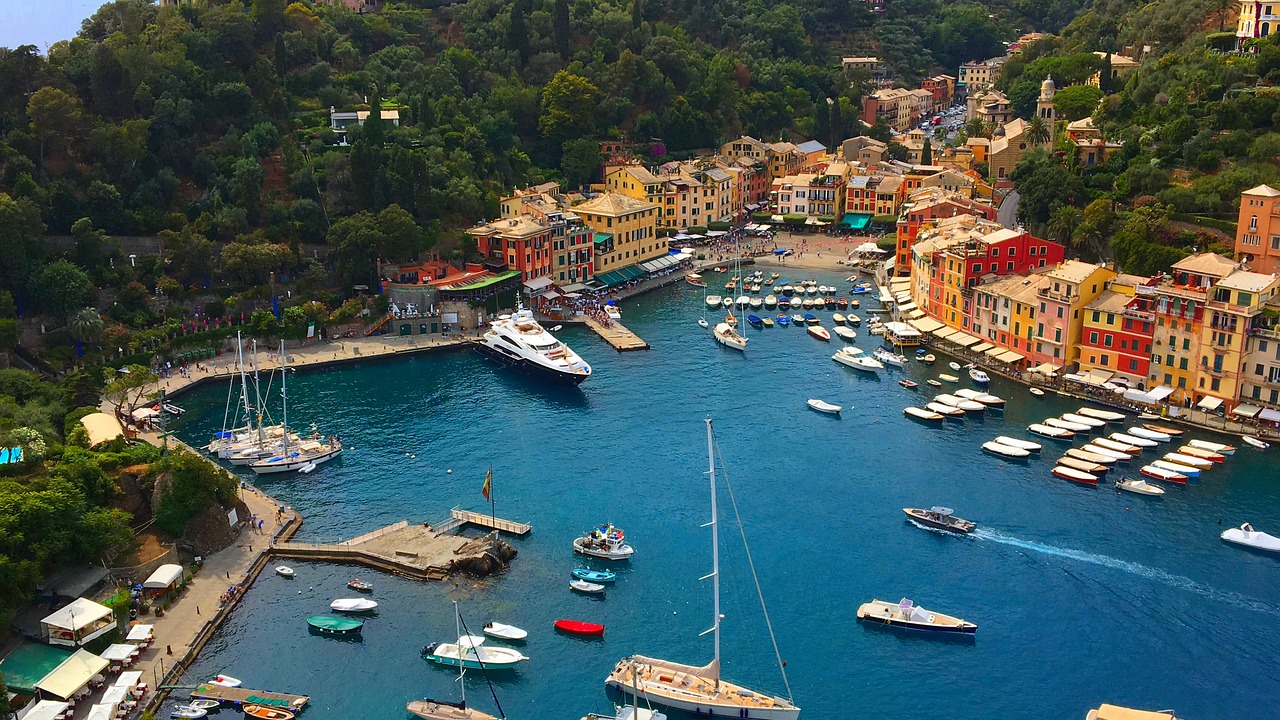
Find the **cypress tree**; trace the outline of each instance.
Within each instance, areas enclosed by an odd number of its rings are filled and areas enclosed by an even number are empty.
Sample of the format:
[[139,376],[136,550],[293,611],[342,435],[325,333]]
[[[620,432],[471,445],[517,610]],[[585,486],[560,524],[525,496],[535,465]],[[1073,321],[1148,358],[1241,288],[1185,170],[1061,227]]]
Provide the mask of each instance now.
[[526,22],[526,18],[529,11],[528,0],[515,0],[512,6],[510,21],[508,29],[508,46],[516,50],[522,63],[527,61],[529,52],[529,35]]
[[631,9],[632,17],[632,26],[637,29],[641,27],[643,19],[643,0],[633,0]]
[[568,0],[555,0],[553,12],[553,24],[554,40],[557,51],[563,60],[567,62],[570,58],[570,34],[569,5]]
[[921,153],[920,160],[920,165],[932,165],[932,144],[930,139],[926,136]]
[[370,111],[362,127],[361,137],[369,142],[372,147],[380,148],[385,140],[385,129],[381,116],[381,102],[378,88],[374,86],[372,95]]

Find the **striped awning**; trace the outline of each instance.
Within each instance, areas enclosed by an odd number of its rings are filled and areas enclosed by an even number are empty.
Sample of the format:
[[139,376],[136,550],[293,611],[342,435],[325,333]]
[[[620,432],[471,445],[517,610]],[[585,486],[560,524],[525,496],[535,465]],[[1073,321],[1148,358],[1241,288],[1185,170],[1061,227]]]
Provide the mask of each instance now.
[[925,333],[932,333],[944,325],[935,319],[928,317],[911,318],[910,324],[918,330]]
[[985,352],[995,347],[990,343],[986,342],[982,342],[974,346],[970,349],[975,352]]
[[[994,359],[996,359],[1005,352],[1005,349],[994,345],[987,349],[983,350],[984,354]],[[974,350],[978,350],[975,346]]]
[[945,339],[961,347],[967,347],[980,342],[980,339],[967,333],[961,332],[957,332]]
[[1013,363],[1025,360],[1025,356],[1015,351],[1007,350],[995,358],[999,361],[1007,363]]
[[946,339],[959,331],[952,328],[940,325],[939,327],[931,331],[931,334],[940,339]]
[[1243,403],[1233,408],[1230,414],[1247,418],[1251,418],[1259,414],[1263,410],[1259,406]]

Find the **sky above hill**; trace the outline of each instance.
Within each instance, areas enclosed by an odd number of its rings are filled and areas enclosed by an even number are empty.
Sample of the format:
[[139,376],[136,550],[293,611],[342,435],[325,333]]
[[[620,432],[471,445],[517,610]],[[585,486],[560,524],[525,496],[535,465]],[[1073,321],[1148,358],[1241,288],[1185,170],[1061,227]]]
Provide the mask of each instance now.
[[79,29],[82,20],[92,14],[101,4],[100,0],[44,0],[38,3],[27,0],[0,0],[0,47],[15,47],[26,44],[36,45],[43,52],[54,42],[71,38]]

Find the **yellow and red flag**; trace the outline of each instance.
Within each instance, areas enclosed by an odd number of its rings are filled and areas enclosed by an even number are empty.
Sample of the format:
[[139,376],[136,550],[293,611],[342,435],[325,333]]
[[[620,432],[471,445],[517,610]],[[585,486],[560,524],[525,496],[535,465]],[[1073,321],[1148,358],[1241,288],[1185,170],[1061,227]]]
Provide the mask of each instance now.
[[482,494],[486,500],[490,499],[492,472],[492,468],[490,468],[486,474],[485,482],[482,488]]

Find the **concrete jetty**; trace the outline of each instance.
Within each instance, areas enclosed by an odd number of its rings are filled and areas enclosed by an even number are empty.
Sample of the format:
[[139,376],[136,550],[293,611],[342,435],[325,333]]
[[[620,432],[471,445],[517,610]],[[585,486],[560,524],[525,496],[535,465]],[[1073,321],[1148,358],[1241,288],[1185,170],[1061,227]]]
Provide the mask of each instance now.
[[585,318],[585,324],[612,346],[616,350],[621,352],[650,349],[650,345],[619,322],[614,321],[608,326],[603,325],[593,318]]

